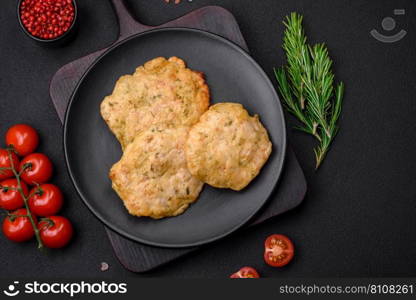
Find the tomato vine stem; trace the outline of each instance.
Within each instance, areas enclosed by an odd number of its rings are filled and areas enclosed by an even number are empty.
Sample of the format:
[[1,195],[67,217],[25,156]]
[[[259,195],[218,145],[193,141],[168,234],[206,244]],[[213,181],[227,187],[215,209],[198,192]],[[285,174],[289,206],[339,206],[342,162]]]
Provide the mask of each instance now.
[[40,237],[40,233],[34,219],[28,203],[30,195],[26,196],[23,191],[21,183],[21,179],[20,177],[25,168],[29,167],[25,165],[24,165],[20,171],[18,173],[14,165],[14,160],[13,162],[11,151],[13,151],[13,149],[7,148],[7,149],[9,160],[11,164],[11,169],[17,181],[17,189],[21,196],[24,202],[24,205],[28,213],[27,216],[28,217],[33,228],[38,245],[38,249],[42,249],[44,246],[42,241]]

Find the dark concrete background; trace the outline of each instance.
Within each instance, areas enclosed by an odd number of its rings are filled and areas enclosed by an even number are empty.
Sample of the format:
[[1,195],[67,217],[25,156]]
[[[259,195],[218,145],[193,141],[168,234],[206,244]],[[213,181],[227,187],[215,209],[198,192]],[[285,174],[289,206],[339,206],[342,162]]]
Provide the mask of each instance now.
[[[393,1],[271,0],[204,0],[184,1],[179,5],[167,4],[162,0],[142,1],[126,0],[135,15],[140,21],[150,25],[160,24],[204,5],[222,5],[234,14],[246,39],[252,55],[272,78],[272,67],[284,64],[284,55],[280,47],[283,29],[281,22],[285,15],[294,10],[304,14],[307,33],[312,42],[327,42],[334,62],[337,77],[346,83],[345,105],[340,124],[341,130],[324,164],[317,173],[313,168],[312,138],[289,129],[289,138],[307,177],[309,190],[303,205],[294,210],[264,224],[234,236],[204,250],[151,272],[144,276],[189,277],[213,278],[226,276],[245,265],[255,266],[264,277],[353,277],[416,276],[416,262],[414,258],[416,246],[416,162],[414,158],[416,123],[416,83],[414,72],[416,68],[415,1]],[[13,244],[0,235],[0,277],[111,277],[138,276],[123,269],[113,254],[102,225],[81,202],[71,184],[64,164],[62,144],[62,128],[48,95],[49,80],[59,67],[68,62],[110,44],[117,36],[117,23],[109,1],[101,0],[79,0],[80,30],[75,40],[64,48],[48,49],[35,45],[20,30],[16,17],[16,0],[8,0],[0,2],[0,136],[14,123],[25,122],[38,128],[42,139],[40,149],[51,157],[56,167],[56,175],[53,180],[65,192],[66,204],[62,213],[73,220],[77,234],[72,244],[66,249],[40,253],[33,243]],[[296,245],[297,253],[293,263],[282,269],[273,269],[264,264],[262,256],[264,238],[271,233],[284,233],[291,237]],[[403,40],[394,44],[383,44],[374,40],[368,33],[375,27],[381,32],[381,18],[393,15],[393,8],[406,8],[406,16],[396,16],[397,29],[406,29],[409,33]],[[102,261],[109,263],[111,269],[102,273],[98,268]],[[288,117],[288,127],[292,127],[296,121]]]

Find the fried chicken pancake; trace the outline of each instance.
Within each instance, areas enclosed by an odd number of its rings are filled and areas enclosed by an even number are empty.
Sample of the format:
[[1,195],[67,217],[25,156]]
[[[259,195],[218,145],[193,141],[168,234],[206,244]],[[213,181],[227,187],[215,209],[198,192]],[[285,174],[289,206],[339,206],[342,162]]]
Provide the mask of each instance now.
[[112,186],[122,200],[129,213],[136,216],[146,216],[157,219],[181,214],[196,200],[203,186],[202,182],[192,175],[187,168],[184,148],[190,127],[174,127],[170,128],[158,126],[153,126],[139,135],[126,148],[121,160],[112,166],[109,176],[112,181]]
[[141,132],[156,124],[167,124],[175,126],[185,125],[190,126],[197,122],[199,118],[207,109],[209,105],[209,89],[205,82],[203,73],[189,69],[183,60],[176,57],[168,58],[158,57],[147,62],[137,68],[134,74],[122,76],[117,82],[111,95],[105,97],[101,104],[101,115],[124,149]]
[[261,123],[257,115],[251,117],[241,104],[233,103],[220,103],[212,106],[201,116],[200,121],[193,126],[190,130],[186,145],[186,155],[188,168],[191,173],[202,181],[215,187],[222,188],[230,188],[237,191],[242,189],[248,185],[258,174],[260,170],[271,154],[272,146],[266,130]]

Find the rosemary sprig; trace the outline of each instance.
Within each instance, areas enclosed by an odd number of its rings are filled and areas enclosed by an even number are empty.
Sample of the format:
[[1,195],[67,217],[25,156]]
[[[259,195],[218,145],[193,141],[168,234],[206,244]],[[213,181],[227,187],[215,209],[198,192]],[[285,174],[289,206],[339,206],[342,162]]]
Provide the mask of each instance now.
[[334,75],[332,71],[332,61],[329,57],[327,47],[323,44],[318,44],[311,46],[307,44],[307,39],[302,24],[303,17],[296,13],[291,13],[283,23],[286,28],[284,35],[283,44],[287,59],[287,65],[279,68],[274,69],[280,92],[283,103],[289,113],[293,114],[302,124],[296,128],[313,136],[318,140],[319,144],[314,150],[316,161],[316,169],[318,169],[326,155],[333,140],[337,133],[339,128],[337,124],[341,111],[344,88],[344,84],[341,82],[334,87]]

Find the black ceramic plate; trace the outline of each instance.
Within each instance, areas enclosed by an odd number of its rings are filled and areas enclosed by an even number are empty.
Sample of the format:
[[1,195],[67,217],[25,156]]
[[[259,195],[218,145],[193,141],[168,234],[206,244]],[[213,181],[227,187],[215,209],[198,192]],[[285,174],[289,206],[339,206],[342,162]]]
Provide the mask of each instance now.
[[[64,144],[66,160],[71,178],[80,196],[95,215],[109,227],[120,234],[136,241],[156,246],[169,247],[186,247],[204,244],[228,235],[246,223],[265,203],[270,196],[279,178],[285,157],[286,137],[284,118],[278,97],[269,79],[258,65],[244,50],[225,39],[213,34],[198,30],[181,28],[168,28],[149,31],[132,37],[110,48],[93,64],[80,81],[72,97],[66,113],[64,125]],[[119,160],[122,153],[118,142],[106,125],[100,115],[100,103],[106,95],[110,94],[117,79],[124,74],[133,73],[136,67],[158,56],[177,56],[185,60],[190,68],[204,72],[210,88],[212,103],[229,101],[242,103],[250,114],[258,114],[262,122],[268,130],[273,146],[272,155],[257,178],[243,191],[237,192],[225,189],[217,189],[205,185],[198,201],[180,216],[158,220],[134,217],[128,214],[117,194],[112,189],[108,174],[110,167]]]

